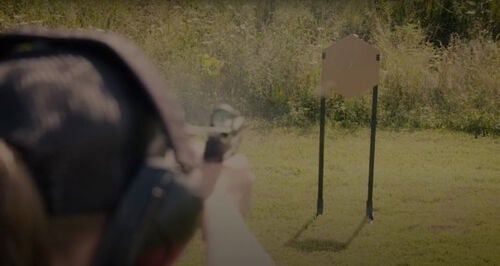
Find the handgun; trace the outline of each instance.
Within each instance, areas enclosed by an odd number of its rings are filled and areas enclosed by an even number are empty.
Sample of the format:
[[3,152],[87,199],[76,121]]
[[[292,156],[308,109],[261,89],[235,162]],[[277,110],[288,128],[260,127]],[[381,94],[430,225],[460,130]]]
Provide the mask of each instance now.
[[242,140],[242,134],[245,124],[245,119],[240,112],[228,104],[219,104],[213,111],[210,117],[210,125],[206,127],[201,126],[187,125],[186,130],[190,135],[207,137],[206,146],[204,154],[204,159],[210,161],[222,161],[225,159],[230,157],[236,153]]

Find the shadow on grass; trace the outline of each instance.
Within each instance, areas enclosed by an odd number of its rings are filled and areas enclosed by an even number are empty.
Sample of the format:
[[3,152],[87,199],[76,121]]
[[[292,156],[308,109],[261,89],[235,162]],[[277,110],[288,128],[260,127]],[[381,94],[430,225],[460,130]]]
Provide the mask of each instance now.
[[355,230],[352,234],[347,241],[343,242],[335,240],[313,239],[299,239],[302,233],[315,221],[316,217],[315,216],[304,224],[294,236],[289,240],[285,244],[285,246],[294,248],[304,252],[325,251],[339,252],[348,248],[352,241],[357,237],[361,230],[362,230],[369,220],[365,216],[361,221]]

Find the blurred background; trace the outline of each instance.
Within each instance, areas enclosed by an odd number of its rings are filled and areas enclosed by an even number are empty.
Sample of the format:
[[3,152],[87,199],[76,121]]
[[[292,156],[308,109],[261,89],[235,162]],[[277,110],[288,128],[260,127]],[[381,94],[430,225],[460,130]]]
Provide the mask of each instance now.
[[[379,126],[393,128],[447,128],[479,134],[500,134],[500,50],[498,46],[500,23],[500,2],[491,0],[462,1],[442,0],[416,1],[362,0],[256,1],[107,1],[85,0],[56,1],[42,0],[0,0],[0,31],[28,25],[92,29],[117,32],[131,38],[153,59],[184,106],[189,121],[196,123],[208,121],[208,115],[216,103],[228,102],[250,117],[279,125],[309,127],[317,122],[319,105],[316,93],[320,79],[322,50],[336,40],[354,32],[381,50],[382,62],[379,107]],[[339,96],[327,99],[328,123],[338,126],[352,128],[369,125],[371,97],[367,96],[347,100]]]

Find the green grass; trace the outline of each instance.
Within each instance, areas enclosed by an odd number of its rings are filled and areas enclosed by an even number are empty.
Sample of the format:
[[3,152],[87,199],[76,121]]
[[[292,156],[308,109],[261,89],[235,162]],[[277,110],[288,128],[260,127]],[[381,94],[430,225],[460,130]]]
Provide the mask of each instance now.
[[[491,265],[500,263],[500,138],[475,138],[470,135],[438,131],[396,132],[392,131],[380,131],[377,138],[374,194],[375,220],[368,223],[364,219],[367,186],[369,131],[365,129],[354,131],[339,131],[327,130],[325,170],[325,213],[314,220],[317,186],[318,130],[253,128],[248,130],[241,152],[247,155],[257,177],[254,187],[253,209],[248,218],[250,228],[279,265],[425,265],[432,264],[459,265]],[[188,248],[179,265],[200,265],[203,261],[202,243],[198,235]]]

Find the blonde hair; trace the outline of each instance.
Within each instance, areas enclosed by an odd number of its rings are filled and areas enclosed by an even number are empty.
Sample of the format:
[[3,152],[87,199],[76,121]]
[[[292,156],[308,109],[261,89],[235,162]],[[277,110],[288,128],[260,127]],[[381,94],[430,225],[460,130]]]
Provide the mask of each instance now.
[[40,196],[30,177],[30,174],[25,165],[16,153],[12,147],[0,139],[0,265],[38,265],[42,266],[49,265],[47,219]]

